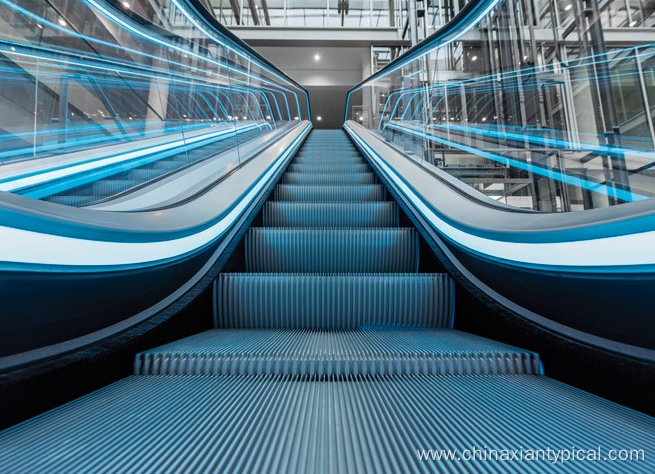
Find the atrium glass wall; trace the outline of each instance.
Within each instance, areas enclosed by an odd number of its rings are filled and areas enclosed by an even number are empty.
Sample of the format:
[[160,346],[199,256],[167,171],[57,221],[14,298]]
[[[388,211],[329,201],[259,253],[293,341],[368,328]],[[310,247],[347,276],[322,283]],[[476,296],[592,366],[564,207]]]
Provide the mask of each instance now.
[[[84,170],[87,175],[60,184],[59,191],[120,171],[115,180],[125,182],[113,190],[119,192],[207,158],[221,156],[232,169],[243,161],[244,143],[309,118],[309,108],[306,92],[288,78],[202,19],[197,10],[184,0],[13,0],[0,0],[0,60],[2,74],[0,92],[0,189],[39,198],[49,197],[38,189],[47,181],[61,178],[62,168]],[[87,171],[97,168],[96,176],[90,178]],[[124,174],[138,168],[142,173]]]
[[379,135],[424,166],[444,170],[492,199],[523,208],[548,212],[590,209],[655,197],[655,129],[655,33],[652,29],[655,2],[562,0],[555,2],[474,0],[448,26],[351,91],[346,114],[348,119],[358,122]]

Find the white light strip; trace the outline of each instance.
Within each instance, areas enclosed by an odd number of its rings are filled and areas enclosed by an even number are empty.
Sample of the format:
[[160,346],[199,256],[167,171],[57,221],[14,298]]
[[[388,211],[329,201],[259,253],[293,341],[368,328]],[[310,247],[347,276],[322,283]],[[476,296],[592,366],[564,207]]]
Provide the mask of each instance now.
[[346,126],[360,145],[367,150],[369,155],[415,206],[433,225],[440,232],[454,242],[475,252],[497,259],[513,262],[523,266],[532,265],[551,267],[568,267],[569,271],[574,271],[578,267],[603,267],[645,265],[655,265],[655,231],[578,241],[538,243],[523,243],[489,239],[467,233],[449,224],[432,211],[416,193],[404,183],[397,173],[388,166],[350,127]]
[[[40,173],[0,183],[0,191],[10,192],[62,178],[89,171],[106,166],[124,162],[144,156],[195,143],[201,141],[213,138],[217,138],[227,134],[231,134],[236,133],[234,129],[222,129],[215,132],[199,135],[195,137],[177,140],[157,146],[153,146],[131,152],[92,161],[81,164]],[[257,127],[257,125],[246,125],[237,129],[238,132],[246,131]]]
[[263,188],[284,163],[294,147],[306,135],[307,127],[289,146],[286,150],[260,179],[256,184],[223,219],[201,232],[181,238],[157,242],[120,242],[98,241],[60,236],[7,227],[0,227],[0,262],[66,266],[101,267],[122,266],[140,264],[151,264],[176,258],[193,252],[220,237],[240,216],[244,210],[259,194]]

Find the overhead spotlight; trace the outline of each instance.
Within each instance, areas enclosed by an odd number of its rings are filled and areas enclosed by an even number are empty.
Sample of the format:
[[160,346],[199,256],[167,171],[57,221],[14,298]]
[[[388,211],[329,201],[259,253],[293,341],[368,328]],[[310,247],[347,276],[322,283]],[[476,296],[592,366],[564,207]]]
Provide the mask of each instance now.
[[321,58],[319,54],[315,54],[314,56],[314,60],[317,61],[319,61]]
[[16,51],[16,48],[13,46],[11,46],[10,49],[13,53],[14,52]]
[[269,116],[268,114],[266,117],[267,120],[270,120],[271,118],[270,114]]
[[67,23],[63,18],[59,18],[58,21],[59,25],[63,26],[64,27],[68,26],[67,25]]
[[130,8],[130,6],[129,2],[125,1],[122,2],[123,7],[128,8]]
[[359,119],[359,121],[363,121],[364,120],[363,116],[360,116]]
[[484,122],[486,122],[487,118],[485,117],[484,116],[481,120]]
[[567,4],[564,8],[565,11],[570,11],[573,7],[573,5],[571,4]]
[[43,29],[43,26],[42,25],[37,23],[36,25],[38,27],[36,28]]
[[243,120],[247,120],[247,117],[245,116],[243,116]]
[[299,118],[300,117],[296,116],[295,115],[294,120],[299,120]]
[[322,117],[321,116],[317,116],[317,121],[322,121]]
[[477,55],[475,55],[471,57],[471,61],[477,61],[478,58]]

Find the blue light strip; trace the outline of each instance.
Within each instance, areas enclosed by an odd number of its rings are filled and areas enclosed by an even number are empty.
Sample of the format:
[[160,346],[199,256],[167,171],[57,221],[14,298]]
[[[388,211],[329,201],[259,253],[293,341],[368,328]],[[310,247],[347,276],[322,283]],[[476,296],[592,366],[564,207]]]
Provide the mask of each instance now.
[[482,157],[502,164],[534,173],[566,184],[606,195],[607,196],[625,201],[630,202],[648,199],[648,197],[602,184],[593,182],[580,178],[568,175],[564,173],[548,169],[535,165],[489,152],[473,147],[465,145],[428,134],[395,124],[389,123],[388,127],[431,141],[456,149]]
[[[264,82],[293,94],[296,93],[276,83],[269,81],[259,76],[254,77],[246,72],[213,60],[176,45],[154,37],[152,33],[148,34],[141,32],[141,26],[136,24],[131,26],[127,23],[103,8],[98,6],[95,0],[83,0],[89,5],[106,14],[111,21],[127,29],[141,38],[185,55],[191,56],[219,67],[219,69],[226,69],[237,74],[246,75],[246,80],[214,73],[218,76],[230,81],[237,81],[248,85],[252,79]],[[38,23],[67,35],[71,35],[92,43],[98,44],[139,56],[145,57],[157,61],[161,58],[147,53],[104,41],[74,32],[67,28],[49,21],[8,0],[0,0],[1,3]],[[194,69],[198,72],[205,73],[205,69],[196,68],[188,64],[178,63],[167,58],[167,64]],[[116,64],[120,63],[118,58],[114,58],[110,61],[104,60],[110,65],[109,70],[114,69]],[[84,57],[78,50],[70,51],[78,60]],[[63,54],[66,49],[62,47],[58,52]],[[175,75],[172,71],[168,70],[164,73]],[[149,70],[157,69],[150,65]],[[97,61],[102,61],[98,58],[92,58]],[[130,66],[134,68],[135,64]],[[218,42],[224,46],[222,42]],[[148,76],[147,72],[144,76]]]
[[602,156],[611,156],[624,159],[626,155],[633,155],[645,158],[651,160],[651,167],[655,162],[655,153],[638,150],[619,147],[611,145],[597,145],[581,142],[574,142],[563,139],[551,137],[542,137],[532,134],[533,131],[538,129],[525,128],[524,131],[529,133],[503,132],[470,126],[432,124],[427,127],[459,131],[476,135],[487,136],[521,142],[528,142],[534,144],[541,145],[558,149],[588,152],[595,153]]
[[258,125],[246,125],[236,130],[229,128],[192,137],[187,137],[159,145],[151,146],[138,150],[111,156],[106,156],[68,165],[58,165],[45,171],[41,170],[7,178],[0,181],[0,191],[11,192],[18,192],[24,189],[46,183],[58,179],[67,178],[80,173],[87,173],[102,167],[120,164],[146,156],[194,144],[199,146],[209,140],[234,136],[236,133],[240,133],[254,129]]
[[448,45],[456,41],[479,23],[492,10],[503,0],[482,0],[476,8],[465,17],[459,21],[454,30],[450,30],[445,34],[429,42],[395,66],[379,75],[375,75],[349,91],[347,96],[345,117],[348,118],[348,111],[350,95],[354,92],[361,89],[370,82],[377,81],[402,68],[411,62],[415,61],[429,54],[433,51]]

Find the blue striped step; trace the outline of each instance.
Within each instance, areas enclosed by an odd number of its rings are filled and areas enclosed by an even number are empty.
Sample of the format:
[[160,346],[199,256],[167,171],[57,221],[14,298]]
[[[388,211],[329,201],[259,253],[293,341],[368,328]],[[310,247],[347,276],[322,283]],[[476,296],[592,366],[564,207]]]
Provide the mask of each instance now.
[[83,206],[94,202],[102,198],[102,196],[94,195],[53,195],[42,198],[42,200],[59,204],[70,206]]
[[273,199],[277,201],[321,202],[339,202],[382,201],[386,199],[386,191],[383,185],[379,184],[370,185],[348,186],[322,186],[300,185],[290,185],[280,184],[275,187],[273,193]]
[[268,328],[291,329],[396,328],[452,328],[455,303],[453,282],[446,274],[339,274],[335,275],[274,273],[270,274],[254,273],[224,273],[219,275],[214,285],[214,325],[219,328],[242,328],[263,329]]
[[542,374],[541,362],[537,354],[454,330],[325,330],[252,330],[214,329],[138,354],[135,358],[135,375],[191,375],[250,374],[273,375],[277,374],[301,377],[318,377],[322,379],[339,379],[361,375],[380,376],[416,374],[455,375]]
[[308,185],[351,185],[374,184],[378,182],[375,174],[370,172],[358,173],[320,174],[298,173],[287,172],[281,178],[280,183],[285,184]]
[[[614,472],[624,474],[655,472],[655,434],[655,419],[545,377],[518,375],[442,377],[438,376],[368,377],[339,382],[289,379],[282,376],[226,376],[211,377],[132,376],[1,432],[0,433],[0,472],[15,474],[50,473],[221,473],[226,472],[308,474],[374,473],[379,474],[464,472],[468,473],[537,472]],[[463,450],[499,450],[594,449],[600,446],[606,456],[610,449],[643,449],[644,459],[633,461],[517,461],[470,461],[420,460],[418,451],[436,449],[458,450],[454,455],[463,456]]]
[[352,273],[373,273],[377,272],[398,273],[417,272],[418,263],[419,238],[414,228],[312,229],[263,228],[249,228],[245,238],[245,251],[246,271],[253,272]]
[[293,162],[298,163],[310,163],[314,164],[318,163],[325,164],[365,164],[366,162],[361,155],[354,153],[331,153],[323,152],[319,153],[315,152],[308,152],[306,153],[298,153],[294,158]]
[[370,167],[366,164],[341,164],[319,163],[290,163],[288,170],[289,172],[300,173],[349,173],[370,172]]
[[124,191],[140,184],[141,182],[136,179],[103,179],[93,183],[93,194],[101,196],[110,196]]
[[269,201],[263,206],[263,226],[270,227],[391,227],[399,226],[399,206],[393,202],[370,202],[320,203],[304,203]]

